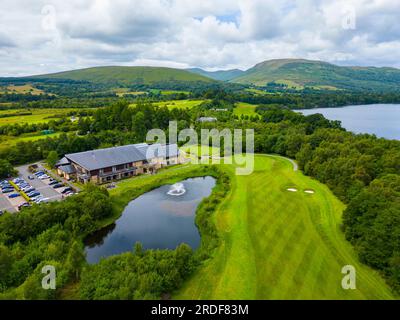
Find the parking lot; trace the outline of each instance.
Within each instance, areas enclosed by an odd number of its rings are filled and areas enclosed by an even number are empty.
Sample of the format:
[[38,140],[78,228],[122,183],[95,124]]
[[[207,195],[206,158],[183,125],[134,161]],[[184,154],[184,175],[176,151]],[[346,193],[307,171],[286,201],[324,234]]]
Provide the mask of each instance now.
[[62,196],[60,192],[56,190],[51,186],[49,186],[46,182],[46,180],[41,180],[36,177],[32,180],[29,179],[28,176],[34,176],[28,170],[28,165],[24,165],[26,166],[22,166],[15,168],[17,169],[19,173],[19,177],[23,178],[25,180],[34,188],[42,194],[42,195],[50,200],[58,200],[62,199]]
[[[48,201],[55,201],[60,200],[64,198],[63,192],[68,186],[61,187],[56,189],[52,187],[54,186],[49,184],[51,179],[46,179],[42,180],[37,177],[31,173],[28,169],[29,165],[25,165],[16,168],[18,172],[18,178],[23,179],[44,198]],[[16,189],[15,192],[11,192],[20,195],[9,199],[10,192],[7,194],[0,192],[0,211],[17,212],[19,206],[27,202],[27,201]],[[49,173],[50,177],[56,178],[55,176]],[[39,169],[43,170],[43,168],[39,165]]]

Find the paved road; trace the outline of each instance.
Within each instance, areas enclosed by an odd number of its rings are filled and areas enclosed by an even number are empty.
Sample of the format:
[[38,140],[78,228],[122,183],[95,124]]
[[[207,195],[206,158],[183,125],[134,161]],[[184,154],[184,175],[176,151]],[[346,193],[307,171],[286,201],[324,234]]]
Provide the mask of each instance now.
[[7,197],[7,195],[1,194],[0,195],[0,210],[5,211],[12,212],[16,212],[17,210],[13,207],[11,203]]

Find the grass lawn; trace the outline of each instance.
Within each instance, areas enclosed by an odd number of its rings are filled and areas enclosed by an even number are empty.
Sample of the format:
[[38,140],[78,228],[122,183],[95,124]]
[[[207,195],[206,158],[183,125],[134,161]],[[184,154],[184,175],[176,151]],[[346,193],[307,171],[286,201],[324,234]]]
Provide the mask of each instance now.
[[[270,156],[257,155],[255,163],[255,171],[249,176],[235,176],[233,165],[220,165],[232,176],[232,191],[216,212],[214,218],[221,241],[212,258],[205,262],[172,298],[179,299],[389,299],[393,298],[390,290],[378,273],[360,263],[351,245],[346,241],[340,229],[341,217],[344,206],[330,191],[326,186],[292,169],[292,164],[286,159]],[[356,269],[357,290],[344,290],[341,286],[343,275],[340,270],[346,265],[353,265]],[[287,188],[295,188],[298,192],[289,192]],[[314,190],[314,194],[304,193],[309,189]]]
[[[47,122],[51,120],[55,120],[58,118],[63,117],[68,113],[78,109],[70,108],[58,108],[50,109],[30,109],[4,110],[0,110],[0,116],[5,114],[10,115],[15,114],[15,116],[0,117],[0,126],[18,123],[20,124],[25,123],[38,123]],[[19,112],[31,112],[33,115],[18,115]]]
[[240,116],[242,115],[253,116],[258,114],[255,111],[257,105],[250,104],[246,103],[238,102],[240,103],[236,103],[236,105],[234,109],[234,114]]

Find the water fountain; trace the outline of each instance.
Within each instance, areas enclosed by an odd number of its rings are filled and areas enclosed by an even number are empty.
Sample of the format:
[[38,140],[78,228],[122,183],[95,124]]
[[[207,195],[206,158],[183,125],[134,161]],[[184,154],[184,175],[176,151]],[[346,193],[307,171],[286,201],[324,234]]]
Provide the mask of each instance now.
[[186,190],[183,183],[176,183],[172,185],[170,189],[167,193],[168,195],[177,196],[183,195],[186,191]]

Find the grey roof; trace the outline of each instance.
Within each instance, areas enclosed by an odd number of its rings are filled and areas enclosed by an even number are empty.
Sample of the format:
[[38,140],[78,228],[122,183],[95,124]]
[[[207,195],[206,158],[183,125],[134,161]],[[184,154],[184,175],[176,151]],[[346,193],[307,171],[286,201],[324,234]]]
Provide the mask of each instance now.
[[76,172],[74,167],[72,165],[68,164],[69,165],[65,165],[59,166],[59,169],[68,174],[71,174]]
[[[148,152],[148,148],[152,148],[156,153],[156,155],[161,154],[179,153],[177,145],[170,145],[168,146],[159,144],[150,146],[145,143],[139,143],[141,144],[128,145],[96,150],[64,155],[66,158],[88,170],[95,170],[108,167],[144,160],[152,158],[152,152]],[[162,150],[166,148],[166,152]]]
[[63,157],[63,158],[59,160],[56,164],[56,168],[57,167],[65,165],[70,164],[70,161],[65,157]]

